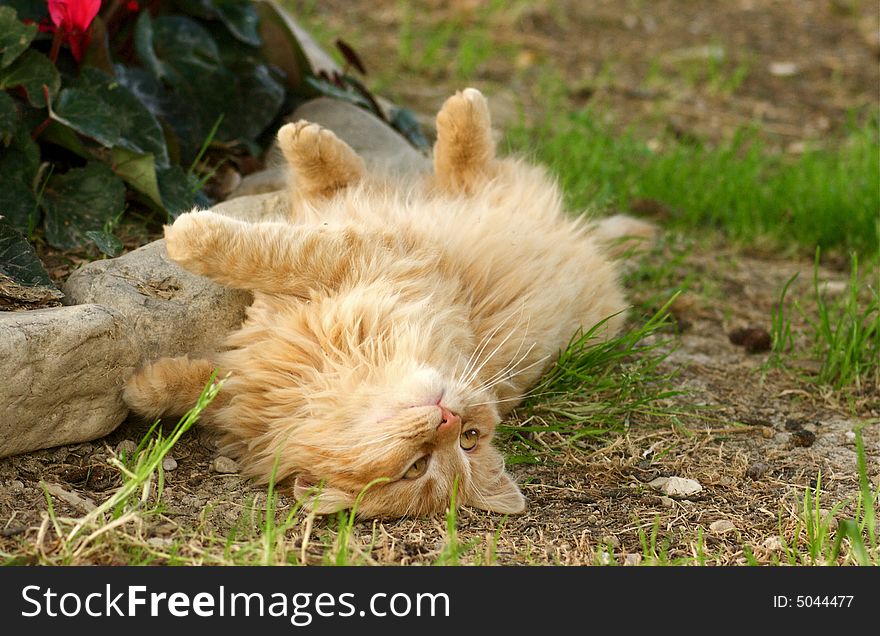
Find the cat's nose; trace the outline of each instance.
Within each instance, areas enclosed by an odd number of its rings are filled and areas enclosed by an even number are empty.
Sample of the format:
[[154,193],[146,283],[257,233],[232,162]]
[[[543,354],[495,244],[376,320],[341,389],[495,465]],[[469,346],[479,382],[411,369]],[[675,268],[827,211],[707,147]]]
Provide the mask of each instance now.
[[438,405],[441,411],[441,421],[436,430],[441,433],[453,429],[460,429],[461,421],[460,417],[442,405]]

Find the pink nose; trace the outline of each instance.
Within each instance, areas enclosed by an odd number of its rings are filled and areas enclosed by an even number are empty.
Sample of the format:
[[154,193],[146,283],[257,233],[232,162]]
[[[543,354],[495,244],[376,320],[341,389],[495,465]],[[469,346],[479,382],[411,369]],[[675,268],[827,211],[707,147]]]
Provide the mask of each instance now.
[[460,417],[442,405],[438,405],[441,411],[442,420],[437,429],[440,433],[451,429],[452,428],[460,427],[461,421]]

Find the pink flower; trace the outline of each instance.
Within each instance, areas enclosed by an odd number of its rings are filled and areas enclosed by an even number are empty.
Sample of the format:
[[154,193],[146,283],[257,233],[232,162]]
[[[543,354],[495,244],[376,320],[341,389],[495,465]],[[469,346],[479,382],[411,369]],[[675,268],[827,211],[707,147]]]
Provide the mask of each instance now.
[[69,45],[72,55],[77,61],[81,60],[84,51],[88,46],[90,39],[89,27],[100,9],[101,0],[48,0],[48,9],[54,28],[50,26],[49,30],[55,32]]

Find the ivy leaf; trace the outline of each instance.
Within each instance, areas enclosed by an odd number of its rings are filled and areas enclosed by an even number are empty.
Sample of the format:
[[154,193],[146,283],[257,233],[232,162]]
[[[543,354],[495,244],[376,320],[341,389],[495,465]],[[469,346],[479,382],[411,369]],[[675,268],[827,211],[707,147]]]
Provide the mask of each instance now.
[[35,23],[48,16],[47,2],[44,0],[0,0],[0,4],[10,7],[16,10],[19,20],[29,20]]
[[37,201],[33,191],[33,183],[36,177],[40,161],[39,148],[24,128],[18,128],[13,134],[7,147],[0,145],[0,212],[12,226],[22,233],[27,233],[36,222]]
[[430,143],[421,130],[420,126],[412,112],[405,108],[394,106],[389,113],[390,124],[412,144],[415,148],[424,150],[430,148]]
[[348,102],[374,113],[374,109],[371,103],[362,94],[347,87],[339,87],[325,80],[310,76],[305,78],[305,84],[317,95],[322,95]]
[[176,218],[181,214],[188,212],[198,203],[197,189],[198,185],[195,179],[183,172],[180,167],[175,165],[165,170],[157,171],[157,179],[162,201],[170,219]]
[[154,204],[160,208],[164,207],[159,188],[157,177],[155,160],[153,154],[139,154],[122,147],[112,149],[112,170],[133,188],[144,195]]
[[62,90],[50,114],[53,119],[84,135],[93,139],[105,147],[111,147],[119,142],[120,134],[119,123],[113,108],[91,90],[73,87]]
[[103,231],[108,223],[112,223],[123,208],[125,200],[125,187],[123,182],[105,163],[91,162],[84,167],[72,169],[64,174],[50,176],[46,185],[41,202],[46,214],[46,238],[51,246],[61,249],[72,248],[81,244],[88,231]]
[[4,217],[0,216],[0,304],[44,304],[59,300],[63,295],[53,284],[31,245]]
[[33,49],[27,49],[12,64],[7,67],[0,69],[0,89],[6,89],[19,86],[23,87],[27,95],[28,100],[33,107],[41,108],[46,106],[46,101],[43,90],[44,86],[48,87],[49,94],[51,99],[57,94],[61,83],[60,76],[57,69],[46,56]]
[[5,6],[0,6],[0,68],[4,68],[10,64],[28,48],[37,31],[37,24],[24,24],[19,20],[16,9]]
[[258,48],[263,43],[258,32],[259,17],[252,3],[206,0],[178,0],[177,4],[186,12],[197,17],[209,20],[220,20],[237,40]]
[[23,234],[29,233],[32,225],[35,221],[34,217],[37,209],[37,200],[31,188],[20,181],[11,178],[5,174],[0,174],[0,213],[10,225]]
[[167,167],[169,162],[164,133],[155,116],[122,84],[97,69],[87,67],[82,69],[79,76],[70,86],[62,91],[51,113],[52,118],[107,147],[121,146],[140,154],[152,154],[160,167]]
[[[194,20],[180,16],[162,16],[153,20],[143,11],[136,24],[135,47],[139,57],[154,80],[163,82],[166,88],[161,97],[161,116],[173,130],[180,144],[181,162],[188,163],[193,159],[219,117],[242,108],[237,77],[223,64],[218,46],[208,31]],[[223,131],[224,138],[229,139],[228,131]]]
[[111,233],[106,231],[89,230],[84,233],[84,236],[94,242],[100,251],[106,255],[111,257],[115,257],[122,253],[124,247],[121,241]]
[[4,92],[0,92],[0,144],[5,145],[9,144],[20,122],[20,115],[14,101],[11,96]]

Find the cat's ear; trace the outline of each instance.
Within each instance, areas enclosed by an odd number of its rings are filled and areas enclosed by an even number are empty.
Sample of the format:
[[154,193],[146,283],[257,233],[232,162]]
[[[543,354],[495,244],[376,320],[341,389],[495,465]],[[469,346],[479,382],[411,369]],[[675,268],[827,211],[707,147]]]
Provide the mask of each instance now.
[[470,497],[466,503],[471,506],[492,512],[503,514],[518,514],[525,511],[525,499],[517,486],[509,476],[502,470],[495,474],[494,478],[475,496]]
[[294,483],[294,494],[297,500],[302,501],[305,508],[317,514],[332,514],[344,509],[351,508],[354,504],[354,497],[340,490],[326,486],[316,485],[316,481],[304,476],[298,476]]

